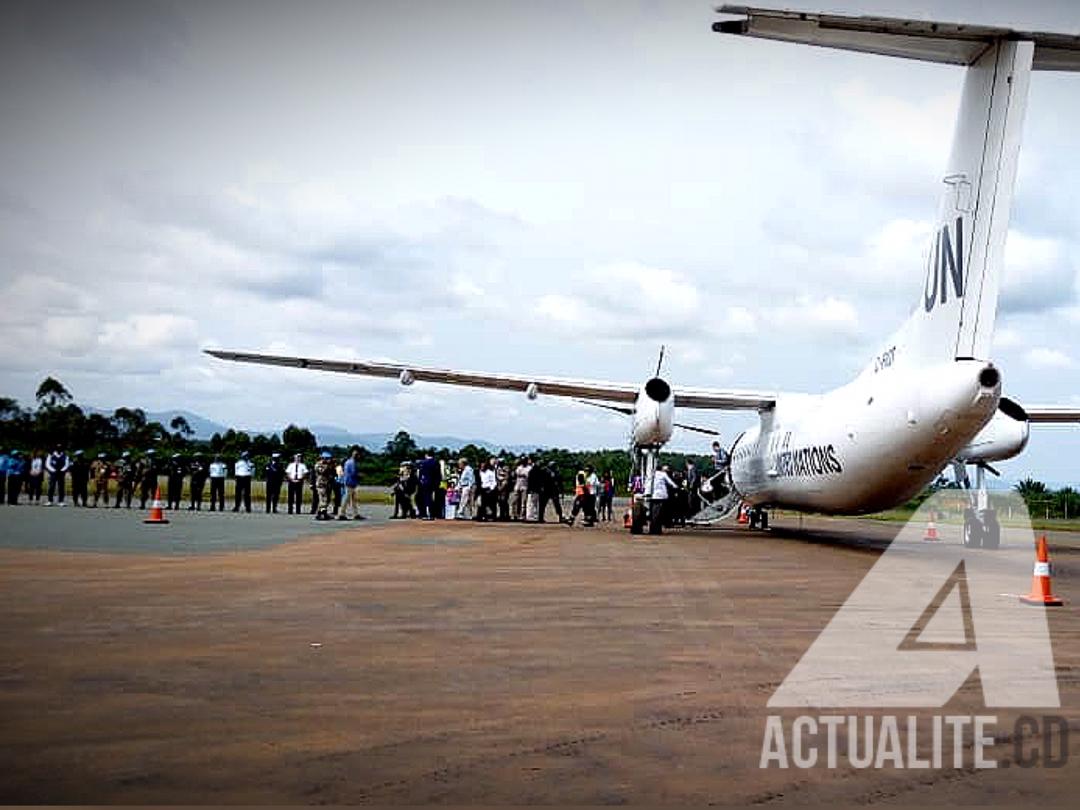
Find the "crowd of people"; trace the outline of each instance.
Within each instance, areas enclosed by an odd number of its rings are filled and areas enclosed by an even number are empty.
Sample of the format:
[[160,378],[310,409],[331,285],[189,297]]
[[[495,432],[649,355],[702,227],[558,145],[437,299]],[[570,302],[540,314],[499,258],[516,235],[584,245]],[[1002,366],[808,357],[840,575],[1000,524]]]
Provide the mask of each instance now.
[[394,519],[415,518],[430,520],[442,518],[481,521],[510,521],[546,523],[549,506],[558,522],[573,526],[580,514],[584,526],[594,526],[599,520],[613,520],[612,504],[616,490],[613,473],[609,472],[601,476],[589,465],[575,473],[573,499],[569,513],[564,513],[561,475],[552,463],[543,464],[525,455],[515,462],[495,456],[480,460],[476,468],[469,459],[461,458],[454,465],[439,461],[429,453],[419,462],[406,461],[402,464],[392,491],[394,496]]
[[[429,450],[422,458],[402,463],[391,491],[394,519],[546,522],[550,509],[556,522],[573,526],[580,515],[584,527],[614,519],[615,477],[611,471],[601,474],[588,464],[573,475],[573,498],[568,512],[564,512],[562,475],[552,462],[543,463],[525,455],[515,461],[493,456],[474,463],[465,457],[453,462],[438,460]],[[152,448],[135,457],[129,450],[110,460],[104,452],[90,460],[81,449],[69,454],[63,447],[55,447],[51,453],[0,450],[0,503],[65,505],[70,481],[71,503],[80,507],[132,508],[136,498],[142,510],[159,492],[160,477],[165,477],[165,508],[179,511],[187,482],[188,511],[202,511],[205,500],[208,511],[225,511],[229,465],[220,454],[162,457]],[[326,450],[309,459],[299,452],[287,462],[275,451],[259,471],[249,453],[243,451],[232,466],[232,512],[252,512],[252,481],[260,478],[264,483],[266,513],[310,514],[319,520],[363,520],[359,507],[359,451],[355,448],[341,459]],[[693,462],[687,462],[686,469],[673,471],[665,464],[648,482],[634,475],[626,487],[631,495],[647,494],[652,502],[650,529],[682,525],[701,508],[700,477]],[[286,502],[282,508],[280,502],[284,490]]]

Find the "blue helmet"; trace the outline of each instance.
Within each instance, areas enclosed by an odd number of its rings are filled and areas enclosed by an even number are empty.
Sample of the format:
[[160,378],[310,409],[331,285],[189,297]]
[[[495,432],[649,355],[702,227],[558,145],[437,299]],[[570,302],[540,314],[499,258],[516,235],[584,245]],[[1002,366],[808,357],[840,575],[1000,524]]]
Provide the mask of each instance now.
[[323,451],[321,454],[321,458],[326,459],[330,459],[332,458],[332,454],[328,451]]

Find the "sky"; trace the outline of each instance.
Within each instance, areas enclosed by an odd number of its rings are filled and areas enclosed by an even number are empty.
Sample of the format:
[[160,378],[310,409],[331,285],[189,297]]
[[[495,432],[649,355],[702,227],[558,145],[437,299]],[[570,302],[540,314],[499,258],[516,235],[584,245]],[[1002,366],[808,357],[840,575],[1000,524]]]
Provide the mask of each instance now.
[[[618,414],[553,400],[226,363],[201,354],[209,347],[643,383],[666,345],[665,374],[675,385],[822,392],[853,378],[920,298],[926,254],[962,80],[960,68],[717,35],[710,2],[70,2],[4,3],[0,42],[0,394],[28,403],[44,375],[59,377],[83,405],[189,410],[242,428],[278,431],[290,422],[567,447],[625,446],[628,425]],[[1073,202],[1080,180],[1080,74],[1039,73],[1032,76],[994,351],[1007,394],[1026,404],[1080,404],[1080,209]],[[830,2],[826,10],[1080,33],[1080,4],[1069,2]],[[1039,426],[1025,455],[1002,465],[1007,476],[1080,484],[1080,428]],[[682,420],[719,429],[730,442],[755,416],[690,411]],[[704,449],[705,437],[677,431],[674,448]]]

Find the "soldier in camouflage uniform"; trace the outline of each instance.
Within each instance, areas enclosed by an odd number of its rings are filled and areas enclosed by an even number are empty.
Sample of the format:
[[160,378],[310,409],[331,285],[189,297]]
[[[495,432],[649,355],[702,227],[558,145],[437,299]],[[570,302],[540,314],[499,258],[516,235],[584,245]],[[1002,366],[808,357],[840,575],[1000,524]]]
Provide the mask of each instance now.
[[124,451],[116,465],[118,488],[114,508],[119,508],[123,499],[126,503],[126,507],[130,509],[133,496],[136,477],[136,470],[130,459],[130,451]]
[[109,465],[105,459],[106,457],[105,453],[99,453],[97,457],[90,465],[90,476],[94,483],[94,489],[93,506],[97,508],[99,501],[108,506],[108,484],[110,469]]
[[324,451],[314,466],[314,470],[318,503],[317,520],[329,520],[330,518],[327,512],[328,508],[332,503],[332,488],[335,484],[336,470],[330,451]]

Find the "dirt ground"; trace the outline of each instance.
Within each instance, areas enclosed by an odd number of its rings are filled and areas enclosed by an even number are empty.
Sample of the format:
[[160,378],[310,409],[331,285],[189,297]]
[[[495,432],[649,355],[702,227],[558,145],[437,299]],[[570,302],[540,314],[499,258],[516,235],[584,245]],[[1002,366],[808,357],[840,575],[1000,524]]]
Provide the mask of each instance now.
[[[621,530],[409,522],[359,526],[258,550],[180,556],[0,549],[0,803],[569,803],[841,801],[957,804],[1036,800],[1071,803],[1080,785],[1080,552],[1071,537],[1052,538],[1056,591],[1069,602],[1049,615],[1064,718],[1070,720],[1069,761],[1063,768],[915,771],[758,769],[768,698],[876,559],[898,527],[869,521],[785,520],[769,535],[732,529],[675,533],[660,539],[632,539]],[[978,681],[966,684],[947,709],[957,712],[984,713]],[[1019,590],[1030,583],[1030,569],[1017,574]]]

